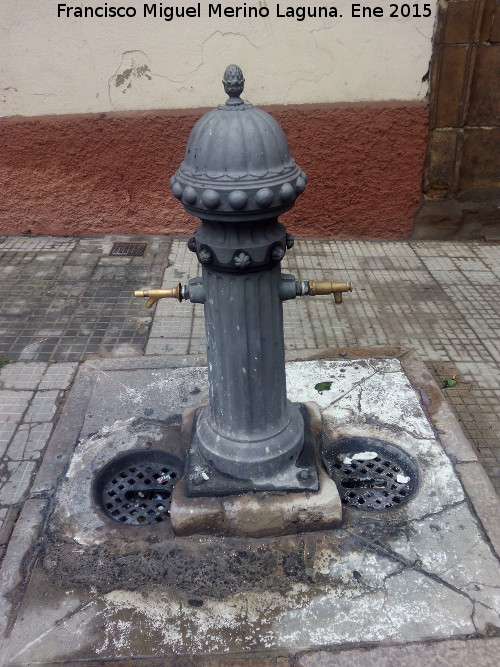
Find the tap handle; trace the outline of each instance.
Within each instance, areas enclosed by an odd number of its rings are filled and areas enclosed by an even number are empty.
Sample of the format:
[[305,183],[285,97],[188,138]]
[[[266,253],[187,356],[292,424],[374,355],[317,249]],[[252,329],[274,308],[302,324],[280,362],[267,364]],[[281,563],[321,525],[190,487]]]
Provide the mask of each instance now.
[[310,281],[309,283],[309,287],[308,294],[312,296],[321,295],[332,294],[340,296],[340,301],[338,301],[336,297],[336,302],[341,303],[342,295],[343,292],[353,292],[353,286],[352,282],[343,282],[321,281]]
[[353,286],[352,282],[312,281],[308,281],[296,282],[297,288],[297,295],[312,295],[310,296],[333,294],[336,305],[343,302],[343,292],[349,292],[353,291]]
[[146,305],[147,308],[151,308],[160,298],[177,298],[180,302],[183,300],[182,287],[180,283],[178,285],[172,288],[162,289],[156,289],[134,290],[134,296],[139,298],[143,297],[148,298]]

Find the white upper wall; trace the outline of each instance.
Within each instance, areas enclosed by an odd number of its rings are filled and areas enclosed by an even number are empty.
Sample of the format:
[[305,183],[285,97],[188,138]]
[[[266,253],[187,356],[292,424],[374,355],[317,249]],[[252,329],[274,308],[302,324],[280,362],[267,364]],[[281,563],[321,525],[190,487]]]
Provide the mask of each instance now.
[[[233,0],[221,3],[223,7],[268,7],[268,18],[208,17],[209,2],[200,2],[201,17],[177,18],[169,22],[162,18],[143,17],[144,4],[154,5],[135,0],[68,0],[67,5],[75,7],[135,7],[136,18],[57,18],[57,0],[0,0],[0,116],[40,115],[148,109],[214,106],[224,101],[225,97],[220,81],[226,65],[234,63],[242,67],[246,80],[244,98],[255,104],[288,104],[390,100],[420,100],[427,94],[427,83],[422,81],[428,70],[437,2],[416,3],[423,15],[427,6],[432,11],[429,17],[391,18],[388,0],[365,2],[368,7],[383,6],[384,18],[352,18],[350,1],[314,2],[290,0],[278,3],[267,0],[240,2]],[[336,7],[342,18],[307,18],[302,21],[277,16],[278,7],[282,14],[289,7]],[[196,2],[173,0],[155,6],[185,8],[198,6]],[[404,5],[414,11],[414,0]]]

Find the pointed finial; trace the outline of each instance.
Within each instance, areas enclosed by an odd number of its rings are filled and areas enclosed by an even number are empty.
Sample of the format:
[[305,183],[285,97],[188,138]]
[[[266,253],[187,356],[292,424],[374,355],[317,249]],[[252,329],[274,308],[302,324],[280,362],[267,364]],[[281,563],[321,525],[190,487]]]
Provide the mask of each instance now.
[[234,105],[243,104],[243,101],[240,96],[244,88],[244,79],[242,71],[237,65],[229,65],[225,70],[222,82],[224,86],[224,89],[229,98],[226,102],[227,105]]

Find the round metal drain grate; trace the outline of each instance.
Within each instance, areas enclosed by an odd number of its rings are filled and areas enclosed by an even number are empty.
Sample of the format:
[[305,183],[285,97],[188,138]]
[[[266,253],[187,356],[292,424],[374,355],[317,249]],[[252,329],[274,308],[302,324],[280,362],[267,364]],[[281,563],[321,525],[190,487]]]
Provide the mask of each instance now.
[[336,484],[343,504],[356,508],[370,511],[385,510],[401,506],[411,498],[418,487],[418,469],[412,458],[401,449],[387,442],[374,438],[352,437],[338,440],[325,446],[322,453],[323,461],[329,475]]
[[164,521],[170,518],[171,495],[175,484],[182,476],[183,464],[177,457],[161,450],[136,450],[126,454],[122,454],[107,463],[98,473],[94,482],[94,499],[107,516],[121,523],[131,525],[145,525]]

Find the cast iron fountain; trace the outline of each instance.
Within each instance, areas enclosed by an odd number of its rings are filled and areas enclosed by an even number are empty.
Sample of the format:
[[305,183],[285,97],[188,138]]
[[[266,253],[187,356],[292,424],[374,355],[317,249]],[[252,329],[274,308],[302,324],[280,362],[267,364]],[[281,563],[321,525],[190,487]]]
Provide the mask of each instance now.
[[316,491],[318,487],[317,459],[310,435],[307,409],[287,400],[282,302],[303,295],[334,294],[336,303],[342,303],[342,293],[353,289],[351,282],[297,281],[293,275],[281,273],[280,262],[295,241],[277,217],[292,208],[296,198],[305,191],[307,177],[291,157],[284,133],[272,116],[240,99],[245,81],[239,67],[231,65],[225,70],[223,82],[229,100],[202,117],[193,128],[187,144],[184,161],[170,180],[172,191],[189,213],[201,219],[202,223],[188,243],[202,265],[202,277],[170,289],[136,290],[136,296],[147,297],[149,307],[161,298],[170,297],[204,303],[210,404],[197,410],[186,465],[186,492],[188,496],[215,496],[254,491]]

